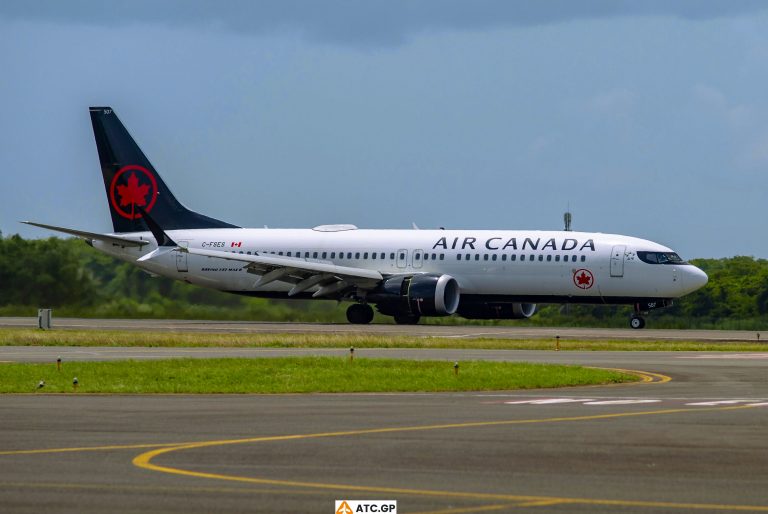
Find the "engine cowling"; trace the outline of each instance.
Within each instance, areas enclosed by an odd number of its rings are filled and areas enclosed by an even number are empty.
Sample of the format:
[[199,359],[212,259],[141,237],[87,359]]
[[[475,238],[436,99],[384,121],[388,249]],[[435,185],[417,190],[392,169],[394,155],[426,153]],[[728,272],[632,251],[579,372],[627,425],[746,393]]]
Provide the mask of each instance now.
[[526,319],[531,317],[536,311],[537,304],[517,302],[503,303],[477,302],[479,303],[461,304],[458,309],[458,314],[468,319]]
[[376,303],[380,312],[387,315],[406,314],[420,316],[447,316],[455,313],[459,307],[460,289],[456,280],[449,275],[431,274],[408,276],[397,276],[387,279],[377,288],[367,295],[368,302]]

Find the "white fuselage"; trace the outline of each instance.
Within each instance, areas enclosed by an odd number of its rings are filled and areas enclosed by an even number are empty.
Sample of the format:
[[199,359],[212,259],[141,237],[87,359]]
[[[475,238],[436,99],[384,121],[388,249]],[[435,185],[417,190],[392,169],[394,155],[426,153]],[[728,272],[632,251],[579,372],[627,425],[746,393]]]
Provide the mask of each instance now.
[[[555,301],[627,303],[626,299],[647,299],[676,298],[698,289],[706,283],[707,276],[696,267],[686,263],[652,264],[638,258],[638,252],[672,253],[671,249],[647,240],[612,234],[553,231],[463,230],[368,230],[326,227],[311,229],[201,229],[168,231],[168,235],[182,247],[233,253],[284,256],[303,260],[378,271],[384,276],[426,273],[448,274],[457,280],[462,295],[505,296],[544,302],[548,299]],[[242,262],[175,251],[138,264],[149,272],[218,290],[276,297],[291,290],[291,283],[275,281],[260,287],[256,276],[247,272]],[[113,244],[95,241],[94,247],[111,255],[133,262],[157,247],[151,233],[121,234],[141,238],[151,243],[141,248],[122,248]]]

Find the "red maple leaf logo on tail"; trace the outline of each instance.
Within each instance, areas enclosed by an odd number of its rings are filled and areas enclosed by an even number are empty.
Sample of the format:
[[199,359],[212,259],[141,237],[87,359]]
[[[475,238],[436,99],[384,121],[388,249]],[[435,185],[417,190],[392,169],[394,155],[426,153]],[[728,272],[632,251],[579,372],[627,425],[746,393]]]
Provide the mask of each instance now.
[[108,191],[112,212],[130,220],[140,219],[142,215],[136,210],[139,208],[147,212],[151,211],[158,198],[158,190],[157,181],[152,173],[144,167],[137,165],[126,165],[116,172],[112,179]]
[[126,206],[130,205],[143,207],[147,205],[146,197],[149,193],[150,186],[145,184],[140,185],[135,173],[131,173],[127,181],[127,185],[117,185],[117,192],[120,197],[120,206]]

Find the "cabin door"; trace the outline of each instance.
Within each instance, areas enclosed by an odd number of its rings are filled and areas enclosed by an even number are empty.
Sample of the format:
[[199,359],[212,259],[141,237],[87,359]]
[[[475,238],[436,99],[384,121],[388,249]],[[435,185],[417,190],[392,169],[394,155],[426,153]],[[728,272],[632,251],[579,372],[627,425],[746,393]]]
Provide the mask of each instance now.
[[626,245],[617,245],[613,247],[611,256],[610,265],[610,277],[624,277],[624,262],[626,249]]
[[[183,251],[176,251],[176,264],[178,272],[188,272],[188,253]],[[178,246],[184,248],[188,248],[189,244],[189,241],[178,241]]]

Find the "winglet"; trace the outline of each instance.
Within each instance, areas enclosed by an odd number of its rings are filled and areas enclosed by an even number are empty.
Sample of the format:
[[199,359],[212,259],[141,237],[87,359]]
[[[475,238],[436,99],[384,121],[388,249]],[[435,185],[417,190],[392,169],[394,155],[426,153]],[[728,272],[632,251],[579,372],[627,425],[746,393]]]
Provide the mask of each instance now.
[[145,210],[140,207],[137,207],[146,223],[156,240],[159,247],[178,247],[179,245],[171,238],[167,234]]

